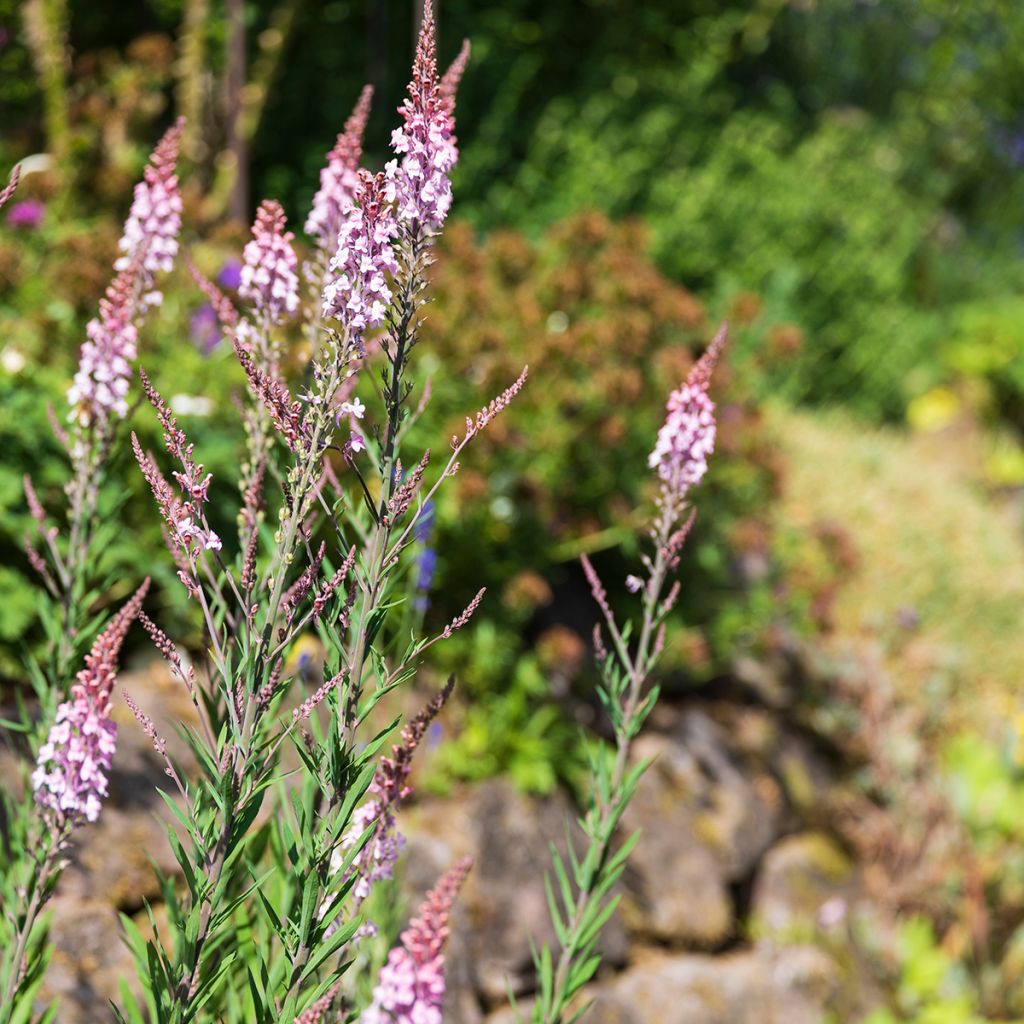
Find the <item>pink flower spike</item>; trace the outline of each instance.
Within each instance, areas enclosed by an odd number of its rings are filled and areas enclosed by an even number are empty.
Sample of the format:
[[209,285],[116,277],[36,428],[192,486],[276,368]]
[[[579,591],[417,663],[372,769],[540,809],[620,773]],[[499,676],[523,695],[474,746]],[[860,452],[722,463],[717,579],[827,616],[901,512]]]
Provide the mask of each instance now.
[[[392,877],[395,864],[405,841],[397,829],[395,814],[400,804],[413,793],[409,781],[414,755],[430,724],[442,710],[454,688],[454,677],[449,677],[447,683],[403,729],[400,744],[392,746],[392,756],[382,758],[369,789],[373,796],[356,810],[352,822],[341,843],[342,850],[353,847],[371,825],[375,826],[373,834],[368,842],[359,852],[349,871],[358,877],[352,892],[357,905],[366,899],[374,882]],[[337,870],[342,862],[341,852],[336,850],[332,860],[333,870]]]
[[432,232],[440,231],[452,202],[450,175],[459,155],[452,137],[453,124],[449,100],[443,96],[437,74],[435,28],[432,5],[428,0],[424,8],[422,24],[407,98],[399,109],[405,124],[392,133],[392,148],[398,157],[385,166],[390,198],[395,199],[398,219],[410,226]]
[[297,310],[299,301],[297,267],[297,257],[291,244],[295,234],[286,230],[286,216],[280,204],[273,200],[264,200],[259,207],[252,230],[252,238],[244,248],[239,295],[253,304],[257,312],[266,314],[272,324],[279,323],[284,316],[292,316]]
[[441,1014],[446,986],[442,949],[448,937],[450,916],[454,901],[471,867],[471,859],[465,858],[448,871],[427,895],[418,913],[401,937],[401,944],[390,951],[387,963],[381,969],[372,1004],[360,1017],[360,1024],[441,1024]]
[[204,466],[194,460],[193,447],[144,371],[140,367],[140,377],[144,392],[156,411],[160,423],[164,430],[164,445],[181,468],[171,472],[180,490],[180,498],[160,472],[152,455],[143,452],[134,431],[131,436],[134,453],[168,527],[175,549],[182,554],[194,575],[199,550],[221,550],[221,540],[206,522],[204,508],[207,502],[213,474],[204,473]]
[[39,749],[32,783],[36,802],[60,827],[73,826],[83,821],[96,822],[103,799],[107,794],[107,774],[110,770],[116,742],[116,725],[110,718],[110,696],[116,677],[118,656],[131,622],[138,616],[150,582],[147,578],[95,642],[71,690],[70,699],[59,706],[46,741]]
[[320,185],[305,225],[305,231],[317,239],[321,248],[331,256],[336,249],[339,233],[348,209],[352,205],[359,182],[358,170],[362,154],[362,143],[373,94],[373,86],[367,85],[363,89],[357,103],[327,158],[327,163],[320,173]]
[[324,1018],[330,1009],[341,987],[340,981],[334,987],[317,1000],[306,1010],[295,1019],[295,1024],[322,1024]]
[[160,293],[151,289],[156,272],[170,272],[178,249],[178,237],[181,227],[182,201],[175,171],[184,119],[180,117],[158,143],[144,172],[143,180],[135,186],[133,203],[119,245],[122,255],[115,264],[115,270],[123,271],[138,260],[142,276],[140,312],[163,301]]
[[659,432],[656,445],[648,460],[649,466],[658,470],[665,496],[681,501],[691,487],[698,485],[706,474],[708,458],[713,451],[716,437],[715,406],[708,394],[711,375],[727,337],[727,328],[724,324],[703,356],[693,367],[685,382],[670,395],[667,405],[667,417]]
[[365,350],[361,337],[367,330],[381,326],[393,299],[388,277],[398,274],[398,265],[391,242],[399,230],[385,198],[384,178],[361,170],[354,205],[350,209],[341,230],[337,250],[330,264],[330,279],[323,294],[323,315],[341,321],[360,354]]
[[134,319],[136,315],[136,296],[145,273],[140,264],[136,262],[124,267],[108,287],[105,297],[100,301],[99,316],[91,320],[86,327],[87,339],[80,348],[79,367],[67,396],[71,409],[70,418],[84,428],[111,415],[124,419],[128,411],[127,397],[131,375],[131,365],[137,355],[138,332]]

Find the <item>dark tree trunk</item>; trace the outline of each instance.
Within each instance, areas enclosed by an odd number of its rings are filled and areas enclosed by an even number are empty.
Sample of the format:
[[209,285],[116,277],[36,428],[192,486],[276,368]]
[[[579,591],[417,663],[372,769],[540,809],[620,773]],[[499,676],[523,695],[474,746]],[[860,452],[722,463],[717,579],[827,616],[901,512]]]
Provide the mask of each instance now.
[[243,120],[243,95],[246,78],[245,0],[225,0],[228,25],[227,52],[225,83],[225,108],[227,131],[227,150],[234,166],[235,176],[228,202],[228,213],[231,218],[247,223],[249,216],[249,161],[248,142],[245,136]]

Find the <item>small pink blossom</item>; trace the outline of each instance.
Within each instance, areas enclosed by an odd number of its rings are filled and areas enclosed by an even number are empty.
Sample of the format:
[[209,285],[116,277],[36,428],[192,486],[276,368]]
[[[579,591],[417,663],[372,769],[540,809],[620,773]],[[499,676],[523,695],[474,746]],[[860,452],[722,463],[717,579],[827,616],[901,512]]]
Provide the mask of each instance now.
[[361,420],[365,414],[366,408],[364,403],[358,397],[350,401],[343,402],[339,407],[339,416],[349,415],[354,417],[358,420]]
[[625,581],[627,589],[632,593],[638,593],[644,586],[643,581],[635,575],[632,574],[627,576]]

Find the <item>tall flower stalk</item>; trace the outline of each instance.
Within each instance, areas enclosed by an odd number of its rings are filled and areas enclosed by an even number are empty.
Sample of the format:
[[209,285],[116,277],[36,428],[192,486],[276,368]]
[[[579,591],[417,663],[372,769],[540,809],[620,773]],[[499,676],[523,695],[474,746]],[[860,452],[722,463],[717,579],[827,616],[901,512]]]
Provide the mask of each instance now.
[[[31,1001],[50,951],[39,915],[56,884],[73,831],[98,817],[114,750],[115,728],[109,714],[118,652],[131,621],[139,614],[145,584],[98,637],[75,680],[71,675],[82,648],[102,627],[105,616],[93,608],[108,585],[97,566],[105,528],[100,515],[100,499],[108,458],[129,407],[128,397],[140,326],[146,312],[161,302],[157,277],[171,268],[177,250],[182,208],[175,168],[181,123],[177,123],[162,137],[137,187],[121,240],[114,278],[87,328],[76,374],[68,393],[67,427],[52,416],[55,431],[70,457],[71,477],[66,487],[65,534],[47,511],[27,475],[23,486],[34,530],[25,536],[25,554],[42,581],[50,600],[41,607],[48,640],[44,663],[30,665],[38,708],[20,705],[23,753],[34,752],[37,766],[30,779],[27,760],[19,763],[21,777],[0,796],[5,833],[0,843],[0,892],[7,915],[0,969],[0,1024]],[[1,206],[17,186],[16,175],[0,195]]]
[[714,405],[708,394],[711,375],[727,338],[724,325],[680,387],[669,396],[665,420],[648,461],[659,477],[659,490],[648,536],[654,554],[643,556],[644,576],[630,576],[626,585],[641,597],[641,619],[635,631],[631,621],[620,627],[599,576],[585,554],[581,561],[605,627],[595,627],[595,652],[602,679],[598,694],[612,724],[615,746],[610,756],[603,748],[593,748],[589,755],[590,802],[582,821],[586,847],[566,859],[554,852],[553,877],[548,880],[548,902],[559,945],[555,952],[546,947],[535,956],[540,989],[531,1016],[533,1024],[569,1024],[582,1016],[587,1008],[573,1003],[601,962],[597,949],[602,929],[618,903],[612,891],[639,836],[635,834],[616,847],[616,829],[648,764],[629,764],[633,742],[656,703],[659,691],[651,679],[663,648],[666,618],[677,603],[679,582],[670,582],[695,516],[688,506],[689,491],[703,480],[715,441]]
[[68,427],[54,426],[68,453],[72,474],[67,486],[66,537],[50,518],[27,475],[24,482],[26,498],[34,524],[34,533],[25,537],[26,553],[54,602],[46,618],[50,643],[44,678],[37,680],[37,690],[61,696],[68,684],[71,667],[86,636],[81,636],[88,619],[91,588],[98,582],[96,570],[99,501],[111,448],[117,439],[117,428],[128,412],[132,367],[138,355],[138,332],[146,313],[163,301],[157,286],[159,276],[171,269],[178,247],[182,206],[175,165],[182,126],[180,119],[168,130],[153,151],[142,180],[135,187],[133,201],[119,245],[121,254],[114,265],[116,274],[99,305],[99,314],[88,323],[76,373],[68,394]]
[[29,1007],[50,955],[40,915],[56,887],[73,833],[83,824],[95,822],[100,814],[116,743],[116,726],[110,718],[111,696],[116,679],[118,657],[130,625],[139,614],[149,583],[148,578],[98,637],[74,683],[69,699],[58,706],[45,741],[38,749],[32,783],[36,814],[13,814],[5,823],[2,862],[12,869],[0,875],[0,892],[11,931],[0,950],[0,1024],[8,1024]]

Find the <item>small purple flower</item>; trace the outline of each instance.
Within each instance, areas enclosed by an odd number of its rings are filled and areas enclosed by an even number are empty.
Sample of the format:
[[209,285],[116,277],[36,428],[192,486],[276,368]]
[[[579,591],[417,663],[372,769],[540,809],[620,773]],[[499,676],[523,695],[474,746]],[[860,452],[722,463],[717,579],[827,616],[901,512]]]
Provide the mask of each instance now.
[[417,562],[417,568],[416,595],[413,602],[416,610],[424,613],[429,607],[429,591],[436,571],[437,561],[437,554],[435,549],[427,547],[423,550]]
[[242,262],[236,259],[228,259],[220,269],[217,276],[217,281],[221,286],[229,289],[236,290],[240,287],[242,279]]
[[428,545],[432,534],[435,516],[433,503],[428,501],[417,521],[415,530],[416,540],[425,545],[417,562],[416,593],[414,600],[414,606],[418,612],[425,612],[429,606],[429,591],[436,571],[437,561],[437,551]]
[[196,309],[190,319],[190,336],[195,345],[205,354],[209,355],[221,340],[220,326],[216,311],[210,304],[204,304]]
[[444,733],[444,726],[439,722],[433,722],[427,734],[426,745],[428,749],[435,749],[440,746],[443,741]]
[[8,212],[7,217],[8,224],[13,228],[32,231],[39,228],[45,216],[45,205],[38,199],[28,199],[13,204]]

